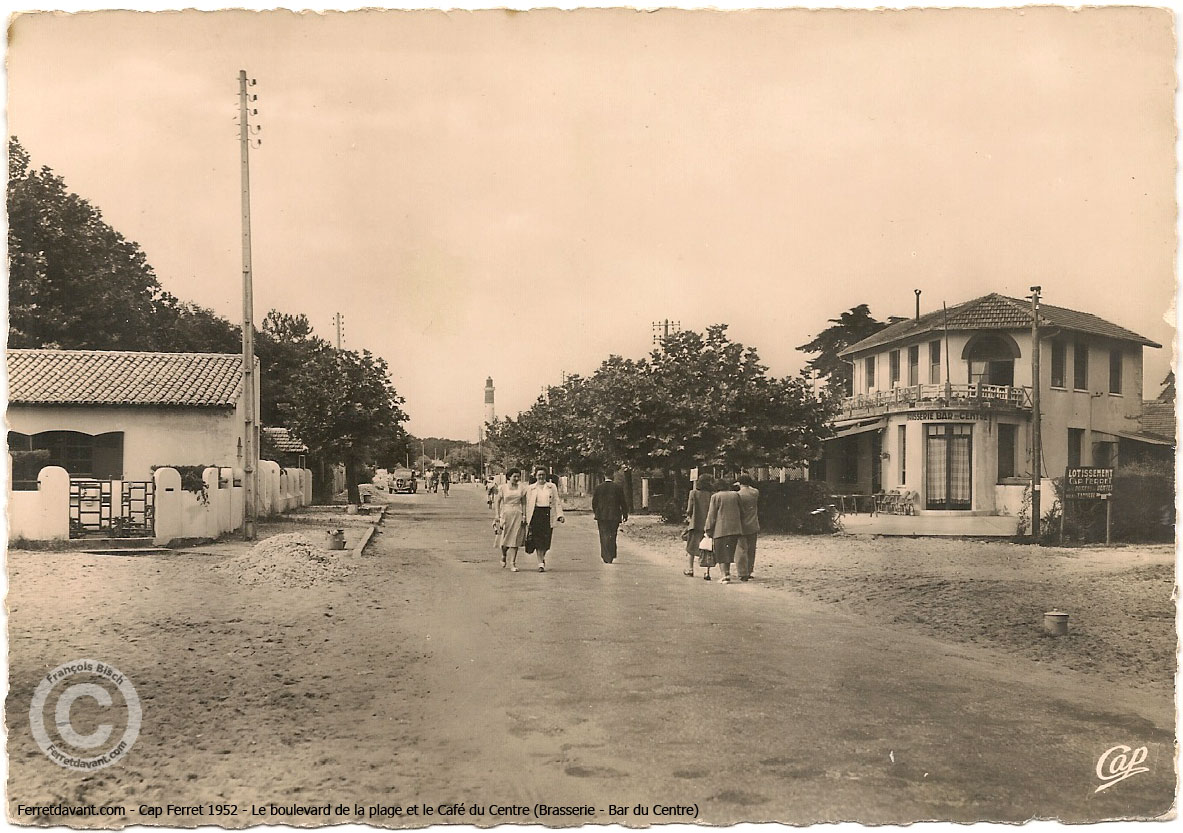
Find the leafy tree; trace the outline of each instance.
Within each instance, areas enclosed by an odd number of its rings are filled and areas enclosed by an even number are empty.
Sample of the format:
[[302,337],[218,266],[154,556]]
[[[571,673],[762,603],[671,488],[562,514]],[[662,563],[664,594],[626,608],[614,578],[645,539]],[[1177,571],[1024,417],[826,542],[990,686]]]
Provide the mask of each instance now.
[[9,267],[10,347],[58,346],[72,348],[120,349],[153,349],[157,330],[154,317],[166,297],[142,250],[104,222],[100,211],[83,198],[66,190],[64,181],[47,167],[33,170],[27,153],[14,136],[9,144],[9,179],[7,188]]
[[829,320],[830,326],[820,332],[813,340],[796,348],[804,353],[818,354],[807,362],[807,368],[827,378],[827,387],[839,395],[853,395],[853,370],[850,364],[840,358],[839,353],[844,349],[881,330],[889,325],[872,317],[867,304],[860,304],[843,313],[838,318]]
[[256,340],[256,353],[259,358],[261,372],[260,401],[261,423],[267,425],[284,425],[285,411],[302,393],[297,378],[301,370],[314,364],[317,358],[331,350],[329,343],[315,334],[306,316],[286,314],[273,309],[266,314]]
[[390,463],[401,459],[406,449],[406,434],[402,425],[409,418],[402,410],[403,398],[398,395],[390,381],[386,361],[367,352],[325,350],[315,353],[310,361],[293,375],[293,384],[301,393],[283,408],[289,425],[309,448],[310,453],[328,461],[340,461],[345,464],[350,502],[359,502],[358,484],[363,480],[365,464],[371,462]]
[[792,465],[817,456],[830,414],[829,400],[817,400],[804,378],[770,378],[756,351],[728,339],[726,325],[715,325],[702,334],[686,331],[668,336],[648,359],[632,360],[611,355],[590,378],[572,377],[562,386],[553,387],[519,418],[499,421],[488,432],[506,464],[542,461],[569,470],[602,471],[622,465],[660,468],[676,474],[674,502],[680,501],[681,474],[701,463],[719,463],[735,468],[763,465]]
[[222,317],[199,305],[183,302],[163,290],[140,245],[126,239],[102,219],[101,211],[83,198],[67,190],[63,179],[47,167],[32,169],[28,153],[14,136],[9,144],[9,179],[7,190],[9,263],[10,347],[58,347],[70,349],[113,349],[181,352],[236,352],[240,347],[240,330]]

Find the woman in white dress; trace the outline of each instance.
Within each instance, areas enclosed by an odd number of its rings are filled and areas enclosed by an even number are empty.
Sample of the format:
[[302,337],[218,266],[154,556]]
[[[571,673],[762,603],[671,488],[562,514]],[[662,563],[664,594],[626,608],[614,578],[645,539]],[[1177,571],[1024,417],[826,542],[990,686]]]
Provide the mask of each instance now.
[[526,488],[521,482],[521,475],[519,469],[509,469],[506,474],[506,482],[497,489],[494,504],[494,527],[497,533],[497,541],[502,553],[501,560],[502,569],[507,567],[507,557],[511,571],[517,572],[516,561],[518,549],[524,544],[526,535],[525,514]]

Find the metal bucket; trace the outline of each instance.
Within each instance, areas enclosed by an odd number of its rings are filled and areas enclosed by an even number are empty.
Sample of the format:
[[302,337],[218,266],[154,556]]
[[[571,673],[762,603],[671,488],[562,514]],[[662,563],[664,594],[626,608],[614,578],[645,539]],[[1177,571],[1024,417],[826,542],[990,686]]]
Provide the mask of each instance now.
[[343,529],[328,530],[328,550],[345,550],[345,537]]
[[1047,634],[1054,636],[1063,636],[1068,634],[1068,626],[1069,614],[1056,610],[1044,613],[1044,629]]

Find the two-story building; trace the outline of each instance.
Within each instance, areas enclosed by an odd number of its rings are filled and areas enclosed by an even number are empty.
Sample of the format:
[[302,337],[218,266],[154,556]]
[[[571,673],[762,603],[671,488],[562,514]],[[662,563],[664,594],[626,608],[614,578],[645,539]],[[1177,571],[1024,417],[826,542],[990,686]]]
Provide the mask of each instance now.
[[[1032,473],[1032,314],[1030,301],[991,294],[947,308],[899,321],[843,350],[841,358],[853,364],[853,395],[845,399],[822,458],[810,476],[828,481],[836,494],[867,495],[900,492],[915,513],[1016,515]],[[1162,345],[1094,315],[1051,305],[1039,306],[1041,440],[1044,478],[1061,477],[1068,466],[1116,466],[1124,456],[1170,442],[1142,432],[1142,348]]]

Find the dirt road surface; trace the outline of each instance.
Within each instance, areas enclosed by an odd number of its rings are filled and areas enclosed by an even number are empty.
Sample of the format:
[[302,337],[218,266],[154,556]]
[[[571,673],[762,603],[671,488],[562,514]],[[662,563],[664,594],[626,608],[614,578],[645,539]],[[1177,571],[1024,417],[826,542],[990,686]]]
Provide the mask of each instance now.
[[[358,820],[402,827],[441,823],[619,824],[856,821],[1094,819],[1160,816],[1172,807],[1174,718],[1170,690],[1140,688],[857,615],[782,586],[708,583],[684,578],[656,548],[624,540],[617,565],[601,563],[592,519],[575,515],[558,532],[547,572],[499,569],[482,491],[456,486],[451,495],[394,496],[384,527],[348,575],[298,588],[243,584],[222,557],[190,553],[129,557],[15,552],[10,554],[9,808],[60,802],[125,806],[124,823],[210,824],[293,823]],[[32,692],[48,669],[79,656],[109,661],[129,676],[144,705],[143,728],[130,754],[118,765],[85,774],[57,767],[37,747],[26,720]],[[1147,748],[1146,769],[1098,792],[1097,758],[1116,744]],[[235,816],[147,817],[138,808],[212,803],[236,805]],[[250,813],[252,807],[313,807],[327,804],[352,808],[333,819]],[[538,816],[539,807],[594,807],[591,816]],[[433,815],[371,816],[374,807],[433,808]]]

